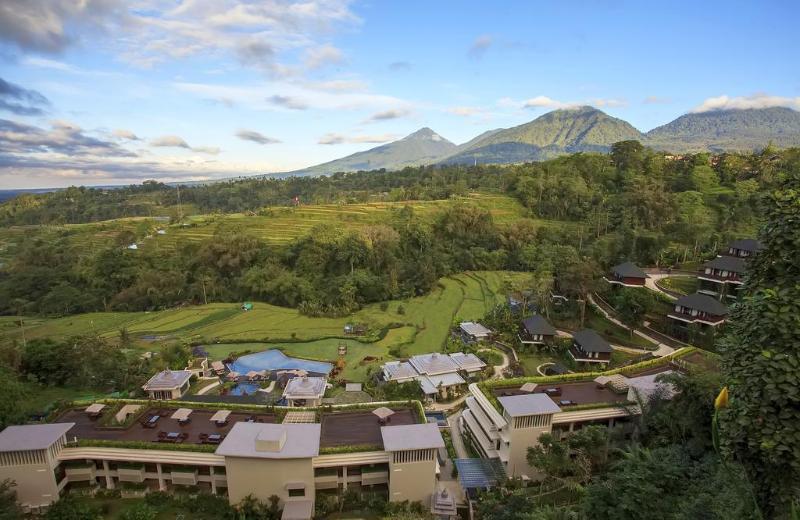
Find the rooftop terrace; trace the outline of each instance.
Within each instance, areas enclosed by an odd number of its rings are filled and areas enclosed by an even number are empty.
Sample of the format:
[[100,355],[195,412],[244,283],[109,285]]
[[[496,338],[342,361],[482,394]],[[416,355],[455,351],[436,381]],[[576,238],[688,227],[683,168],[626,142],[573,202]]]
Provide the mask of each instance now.
[[[254,412],[231,409],[225,425],[218,425],[210,419],[217,411],[226,409],[224,405],[212,408],[193,408],[188,403],[184,406],[191,409],[190,422],[183,424],[171,417],[179,408],[149,406],[138,420],[126,428],[101,426],[100,420],[91,418],[82,407],[67,410],[56,419],[56,423],[75,423],[66,433],[67,440],[80,439],[119,441],[152,442],[155,449],[162,443],[172,441],[160,439],[161,432],[187,434],[181,443],[198,445],[208,443],[206,435],[220,435],[222,439],[229,434],[236,423],[251,422],[268,424],[280,422],[278,414],[266,412]],[[321,422],[320,447],[360,446],[369,445],[382,446],[381,426],[414,424],[418,421],[413,410],[406,408],[393,408],[394,413],[383,425],[377,416],[369,409],[323,413]],[[158,415],[153,428],[146,428],[140,423]],[[106,407],[106,413],[110,413],[111,407]]]

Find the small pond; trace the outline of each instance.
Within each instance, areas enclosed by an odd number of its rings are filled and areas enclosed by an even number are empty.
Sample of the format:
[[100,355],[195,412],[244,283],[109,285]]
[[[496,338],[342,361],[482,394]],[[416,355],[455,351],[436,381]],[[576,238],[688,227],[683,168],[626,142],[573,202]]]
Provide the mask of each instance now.
[[247,395],[252,395],[256,393],[260,388],[259,383],[244,382],[240,382],[228,391],[228,395],[238,396]]

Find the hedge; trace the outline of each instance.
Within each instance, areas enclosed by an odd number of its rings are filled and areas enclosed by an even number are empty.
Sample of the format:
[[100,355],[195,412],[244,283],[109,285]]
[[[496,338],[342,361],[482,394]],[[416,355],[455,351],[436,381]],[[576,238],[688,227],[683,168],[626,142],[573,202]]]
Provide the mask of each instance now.
[[183,451],[209,453],[215,453],[217,446],[211,445],[187,444],[157,443],[146,441],[112,440],[88,439],[78,439],[76,443],[68,443],[72,446],[83,447],[100,447],[107,448],[138,449],[176,451]]
[[351,445],[327,447],[321,447],[319,451],[319,455],[325,455],[342,454],[362,452],[377,451],[384,451],[384,449],[381,445],[373,444],[369,444],[365,445]]

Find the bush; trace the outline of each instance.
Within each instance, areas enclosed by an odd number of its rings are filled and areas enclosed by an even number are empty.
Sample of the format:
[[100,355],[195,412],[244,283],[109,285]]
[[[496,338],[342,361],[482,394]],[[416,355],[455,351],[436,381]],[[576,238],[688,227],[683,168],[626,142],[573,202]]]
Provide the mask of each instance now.
[[403,305],[399,305],[397,308],[397,314],[401,315],[405,315],[405,309]]
[[146,503],[140,503],[123,512],[120,516],[120,520],[155,520],[158,512],[153,507]]
[[379,305],[381,311],[387,311],[389,306],[388,302],[384,302],[386,301],[382,302],[381,301],[380,307]]

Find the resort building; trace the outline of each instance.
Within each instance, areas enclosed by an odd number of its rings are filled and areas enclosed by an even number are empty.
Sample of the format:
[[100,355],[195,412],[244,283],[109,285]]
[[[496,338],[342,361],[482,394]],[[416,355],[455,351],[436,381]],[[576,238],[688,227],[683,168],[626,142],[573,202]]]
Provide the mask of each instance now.
[[[32,511],[48,505],[73,487],[152,489],[165,491],[187,487],[206,492],[226,495],[233,505],[250,495],[264,501],[278,495],[284,518],[312,519],[317,494],[338,493],[351,488],[382,494],[390,501],[419,501],[427,506],[443,503],[434,501],[440,469],[436,452],[445,446],[437,425],[425,423],[415,406],[385,404],[380,415],[368,410],[334,410],[242,409],[187,408],[193,420],[181,426],[175,417],[178,410],[144,405],[138,414],[140,420],[112,428],[82,407],[65,410],[53,424],[11,426],[0,433],[0,478],[15,481],[19,504]],[[106,402],[106,414],[113,414],[124,402]],[[164,445],[182,443],[180,451]]]
[[315,407],[321,405],[327,386],[326,378],[302,376],[289,379],[284,388],[283,396],[288,407]]
[[597,364],[604,366],[609,363],[613,349],[611,345],[595,331],[591,329],[584,329],[573,334],[573,343],[568,352],[573,359],[578,363]]
[[727,248],[722,251],[722,256],[732,256],[742,258],[749,258],[754,256],[763,249],[763,245],[757,239],[739,239],[741,240],[736,240],[730,243]]
[[192,372],[188,370],[165,370],[152,376],[142,388],[147,394],[150,399],[159,400],[173,400],[180,399],[189,388]]
[[462,322],[459,326],[459,332],[463,341],[468,344],[489,340],[492,334],[492,331],[481,324],[476,322]]
[[612,267],[608,275],[604,279],[610,284],[628,287],[644,287],[648,276],[644,271],[632,262],[626,262]]
[[535,315],[522,321],[519,328],[518,337],[521,343],[525,345],[542,345],[552,343],[557,333],[556,329],[541,315]]
[[716,327],[724,323],[729,309],[722,303],[708,295],[699,293],[695,293],[678,298],[675,302],[673,310],[667,315],[676,327],[685,328],[691,324],[698,324],[702,327]]
[[734,256],[720,256],[702,265],[698,274],[698,292],[704,294],[723,300],[727,299],[734,300],[737,298],[737,293],[743,282],[743,276],[746,270],[746,262],[745,258]]
[[704,363],[705,357],[693,349],[686,349],[677,353],[674,361],[664,359],[655,366],[651,363],[641,368],[631,367],[628,376],[614,372],[591,379],[560,381],[555,378],[531,378],[530,382],[505,387],[501,380],[488,385],[470,384],[469,393],[459,426],[481,457],[499,461],[508,476],[526,479],[537,479],[536,471],[526,461],[528,448],[538,445],[541,434],[550,433],[559,440],[588,425],[618,426],[625,435],[631,433],[630,418],[640,413],[640,404],[658,392],[668,399],[674,391],[673,386],[660,378],[695,363]]
[[464,377],[470,377],[486,368],[486,364],[474,354],[457,353],[448,354],[434,353],[413,356],[406,362],[387,362],[383,367],[383,379],[389,383],[393,382],[402,383],[412,381],[417,381],[426,397],[430,399],[453,397],[467,382]]

